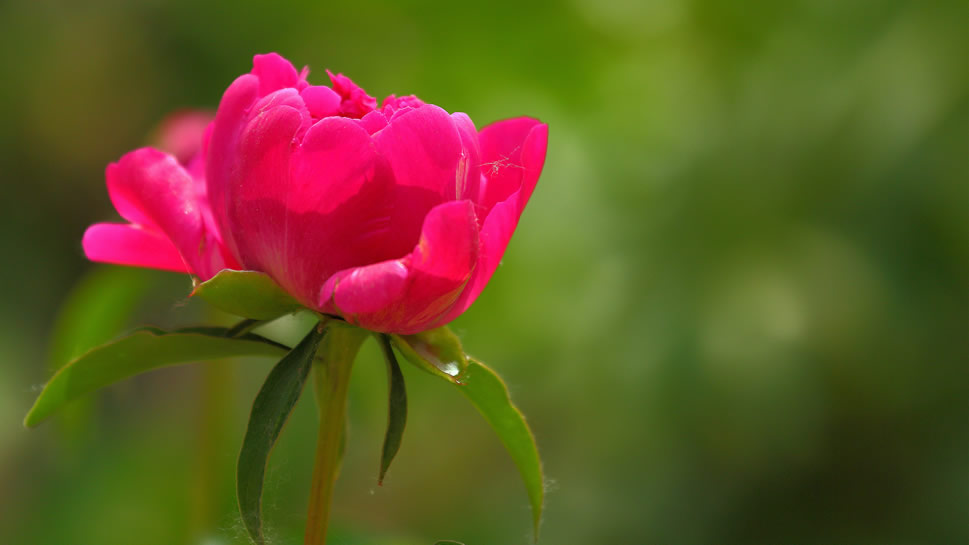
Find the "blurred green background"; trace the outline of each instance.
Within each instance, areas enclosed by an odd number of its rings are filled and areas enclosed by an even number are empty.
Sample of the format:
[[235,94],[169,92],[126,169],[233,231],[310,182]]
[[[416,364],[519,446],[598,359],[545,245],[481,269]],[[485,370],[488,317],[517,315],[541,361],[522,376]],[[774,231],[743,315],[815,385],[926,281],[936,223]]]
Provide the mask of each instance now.
[[[94,400],[29,433],[19,423],[53,366],[89,339],[104,340],[138,324],[177,325],[227,319],[186,298],[190,280],[174,274],[91,265],[84,258],[79,243],[86,224],[115,218],[102,182],[104,165],[146,142],[167,112],[184,107],[214,108],[230,80],[249,69],[252,54],[278,50],[322,84],[326,67],[347,73],[375,96],[414,93],[449,110],[467,112],[479,124],[527,113],[551,126],[546,169],[496,277],[471,310],[453,324],[469,350],[501,372],[536,432],[550,480],[542,542],[550,545],[646,544],[916,544],[969,542],[969,289],[969,10],[965,2],[848,1],[574,0],[559,2],[260,2],[10,0],[0,3],[0,174],[2,178],[0,331],[0,543],[19,545],[157,545],[242,543],[233,490],[234,465],[251,400],[273,362],[259,360],[165,369],[109,388]],[[441,382],[405,368],[412,406],[402,450],[383,488],[376,485],[379,448],[386,416],[386,378],[376,347],[367,345],[356,365],[351,394],[351,437],[335,504],[333,545],[427,545],[445,537],[473,545],[529,544],[528,502],[513,465],[474,409]],[[313,402],[302,400],[270,466],[266,514],[276,544],[300,543],[316,424]],[[64,304],[87,330],[51,346]]]

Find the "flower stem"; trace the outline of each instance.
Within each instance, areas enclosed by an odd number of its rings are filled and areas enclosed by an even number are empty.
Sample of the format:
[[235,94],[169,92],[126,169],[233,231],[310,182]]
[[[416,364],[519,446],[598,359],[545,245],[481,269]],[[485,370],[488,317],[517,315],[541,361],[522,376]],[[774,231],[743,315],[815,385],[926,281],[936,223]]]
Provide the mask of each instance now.
[[334,483],[339,472],[342,458],[346,415],[348,385],[353,361],[361,344],[367,335],[366,331],[344,324],[332,323],[319,349],[319,361],[314,364],[314,384],[320,419],[305,538],[304,545],[324,545],[327,529]]

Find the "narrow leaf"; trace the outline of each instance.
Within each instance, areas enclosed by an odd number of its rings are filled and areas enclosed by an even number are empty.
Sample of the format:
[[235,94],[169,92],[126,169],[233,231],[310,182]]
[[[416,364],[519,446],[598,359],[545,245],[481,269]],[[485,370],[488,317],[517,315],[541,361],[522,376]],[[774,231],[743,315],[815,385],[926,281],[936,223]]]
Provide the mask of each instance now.
[[226,312],[247,318],[262,320],[271,320],[298,310],[302,306],[286,292],[268,275],[255,271],[238,271],[226,269],[221,271],[206,282],[197,282],[191,295],[201,297],[214,306]]
[[167,366],[239,356],[279,356],[285,353],[285,347],[254,335],[247,335],[238,339],[224,338],[225,328],[210,328],[169,333],[153,328],[144,328],[113,342],[94,348],[62,367],[44,387],[24,421],[24,426],[34,427],[69,402],[84,394],[146,371]]
[[[51,374],[89,350],[111,340],[124,330],[139,304],[152,285],[150,272],[144,269],[105,266],[94,268],[75,285],[59,310],[49,342],[49,367]],[[69,406],[64,408],[57,422],[59,430],[74,442],[82,438],[88,440],[93,436],[88,432],[95,413],[96,401],[93,397],[88,399],[78,399]]]
[[459,378],[460,390],[476,407],[489,423],[505,446],[519,470],[527,490],[532,510],[535,537],[537,541],[544,500],[544,481],[541,461],[534,437],[522,413],[511,401],[506,385],[496,373],[482,363],[469,358],[469,365]]
[[381,462],[378,480],[378,485],[382,485],[383,480],[392,461],[399,450],[407,418],[407,399],[404,378],[401,372],[400,367],[394,354],[389,337],[385,334],[379,334],[378,340],[388,366],[388,379],[389,383],[388,392],[389,400],[388,423],[383,444]]
[[394,345],[409,362],[424,370],[457,386],[460,392],[471,401],[492,427],[510,454],[523,479],[531,505],[536,540],[538,535],[544,500],[544,481],[541,462],[534,438],[523,415],[511,401],[505,384],[496,373],[483,364],[466,356],[458,338],[446,326],[416,335],[402,336],[394,335],[390,337]]
[[266,469],[270,454],[303,389],[324,331],[323,326],[317,326],[290,352],[274,367],[255,398],[239,458],[237,472],[237,490],[240,512],[250,538],[257,544],[262,545],[266,542],[262,532],[261,513],[261,496]]

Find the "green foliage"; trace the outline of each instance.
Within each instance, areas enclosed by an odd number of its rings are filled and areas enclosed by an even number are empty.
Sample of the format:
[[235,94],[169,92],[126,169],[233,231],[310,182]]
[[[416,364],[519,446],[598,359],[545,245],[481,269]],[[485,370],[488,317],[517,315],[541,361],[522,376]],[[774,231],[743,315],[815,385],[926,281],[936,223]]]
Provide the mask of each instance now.
[[282,430],[302,392],[312,366],[316,352],[325,332],[322,326],[317,326],[272,369],[254,401],[238,462],[237,473],[237,490],[239,506],[243,521],[251,539],[259,545],[266,543],[262,528],[261,501],[266,469],[270,454]]
[[24,421],[25,426],[34,427],[69,402],[84,394],[109,385],[126,378],[161,367],[241,356],[278,356],[285,353],[286,347],[251,334],[240,338],[229,338],[225,336],[228,330],[221,328],[196,328],[168,333],[155,328],[145,328],[113,342],[94,348],[61,368],[44,387]]
[[380,468],[378,478],[378,485],[382,484],[384,478],[389,467],[400,447],[407,419],[407,395],[403,376],[393,350],[389,336],[382,334],[378,334],[377,339],[384,356],[387,365],[388,379],[388,420],[382,450]]
[[201,298],[223,311],[247,318],[261,320],[271,320],[302,308],[300,304],[281,288],[266,274],[254,271],[239,271],[226,269],[204,282],[197,282],[192,294]]
[[506,385],[495,372],[480,362],[466,356],[458,338],[445,327],[419,334],[408,336],[393,336],[394,342],[405,358],[416,366],[458,387],[459,391],[470,400],[490,425],[508,451],[519,470],[525,485],[532,511],[535,539],[538,537],[544,503],[544,480],[542,466],[535,439],[520,410],[512,403]]

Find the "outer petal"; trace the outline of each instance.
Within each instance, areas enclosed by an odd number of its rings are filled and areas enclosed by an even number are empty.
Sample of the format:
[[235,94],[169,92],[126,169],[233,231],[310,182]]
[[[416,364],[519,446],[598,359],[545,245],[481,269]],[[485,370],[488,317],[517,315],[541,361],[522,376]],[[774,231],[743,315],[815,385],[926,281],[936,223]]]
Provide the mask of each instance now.
[[475,127],[469,116],[463,113],[455,113],[451,116],[460,135],[462,143],[462,156],[459,162],[456,176],[455,199],[477,199],[481,180],[480,159],[480,153],[478,135]]
[[[547,141],[547,126],[536,119],[524,117],[496,122],[482,129],[479,134],[484,182],[477,202],[488,210],[497,203],[506,200],[516,191],[523,189],[524,198],[522,206],[526,203],[533,189],[544,160],[545,148]],[[544,127],[546,137],[541,143],[535,142],[529,152],[533,156],[528,158],[531,163],[538,163],[538,172],[533,172],[529,183],[525,183],[525,142],[532,130],[539,126]]]
[[289,164],[293,139],[302,122],[300,112],[289,106],[278,106],[262,112],[249,122],[239,136],[236,154],[228,164],[226,218],[223,228],[229,231],[235,244],[236,257],[246,268],[273,273],[282,270],[288,265],[285,254],[286,219],[285,200],[289,187]]
[[259,79],[251,74],[246,74],[236,79],[225,92],[218,107],[208,146],[206,173],[207,192],[215,221],[220,227],[226,245],[234,255],[238,256],[234,235],[227,220],[227,206],[231,180],[237,175],[237,151],[242,131],[248,121],[247,110],[258,99]]
[[85,254],[92,261],[165,270],[186,273],[190,272],[176,248],[163,233],[132,225],[100,223],[90,226],[85,232],[82,243]]
[[[532,126],[520,143],[518,157],[521,162],[520,186],[504,200],[492,206],[483,223],[480,234],[481,252],[477,266],[465,289],[448,313],[431,326],[436,327],[448,323],[462,313],[474,302],[496,270],[519,220],[521,214],[536,184],[544,163],[547,145],[547,125],[539,123]],[[485,131],[482,131],[482,147],[484,147]]]
[[323,311],[340,314],[352,323],[371,330],[406,334],[417,333],[428,328],[452,307],[471,276],[478,258],[479,243],[476,219],[471,201],[454,201],[436,206],[426,217],[419,242],[411,253],[403,258],[341,271],[327,281],[320,293],[320,307]]
[[[378,149],[390,162],[398,185],[423,188],[439,195],[442,201],[455,200],[459,164],[463,154],[463,143],[455,123],[447,112],[435,105],[425,105],[397,115],[386,128],[374,135]],[[399,206],[408,206],[407,202]]]
[[285,202],[285,260],[270,271],[284,287],[312,308],[317,302],[321,283],[338,270],[383,261],[406,252],[418,235],[419,226],[412,230],[394,224],[393,180],[388,168],[381,160],[368,133],[352,119],[332,117],[320,121],[309,129],[300,146],[294,151],[289,169],[290,185]]
[[127,219],[149,231],[165,235],[178,251],[191,271],[207,278],[225,265],[216,237],[206,231],[202,215],[205,204],[198,201],[194,180],[174,157],[150,148],[143,148],[126,154],[117,164],[109,166],[107,174],[108,191],[119,212]]

